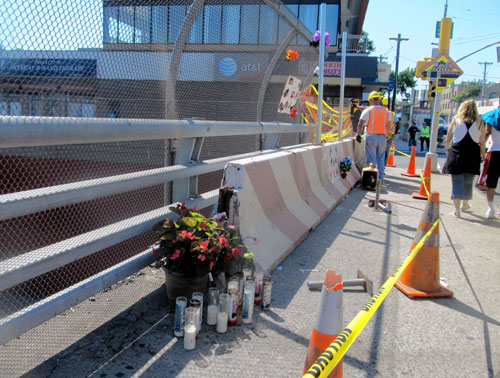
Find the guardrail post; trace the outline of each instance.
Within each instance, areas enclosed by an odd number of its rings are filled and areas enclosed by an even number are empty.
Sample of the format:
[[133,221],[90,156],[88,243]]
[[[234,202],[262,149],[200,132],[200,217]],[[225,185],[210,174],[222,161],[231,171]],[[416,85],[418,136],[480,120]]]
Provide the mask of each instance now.
[[[172,141],[172,150],[175,156],[174,164],[188,166],[191,164],[198,163],[204,139],[203,137],[197,138],[176,139]],[[196,175],[191,177],[172,181],[172,199],[171,203],[183,201],[187,198],[194,198],[198,196],[198,176]]]

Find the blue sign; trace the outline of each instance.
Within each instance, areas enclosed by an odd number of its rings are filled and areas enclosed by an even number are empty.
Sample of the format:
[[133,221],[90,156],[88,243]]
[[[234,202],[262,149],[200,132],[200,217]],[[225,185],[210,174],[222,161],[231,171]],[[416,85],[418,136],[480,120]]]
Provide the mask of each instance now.
[[388,90],[389,92],[393,90],[394,88],[394,79],[389,79],[388,82],[389,83]]
[[96,77],[97,69],[97,63],[95,59],[0,59],[0,75],[19,76],[33,76],[38,77],[42,76],[59,77]]

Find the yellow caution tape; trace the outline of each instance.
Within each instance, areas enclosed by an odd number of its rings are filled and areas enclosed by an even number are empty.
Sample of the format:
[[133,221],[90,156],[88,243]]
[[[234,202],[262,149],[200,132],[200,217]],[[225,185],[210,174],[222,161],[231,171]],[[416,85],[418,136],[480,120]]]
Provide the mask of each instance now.
[[395,152],[399,153],[407,157],[411,157],[411,155],[409,155],[400,151],[399,151],[395,149]]
[[[425,179],[425,181],[429,181],[432,179],[429,177],[424,177],[422,172],[420,169],[420,176],[423,182]],[[427,197],[431,196],[430,195],[428,188],[427,190],[427,186],[424,182],[424,185],[423,185],[426,192]]]
[[439,217],[431,228],[411,251],[400,266],[396,270],[392,276],[390,276],[364,307],[343,330],[307,371],[303,378],[324,378],[329,375],[341,360],[351,345],[377,310],[402,273],[420,250],[425,242],[430,236],[438,224]]

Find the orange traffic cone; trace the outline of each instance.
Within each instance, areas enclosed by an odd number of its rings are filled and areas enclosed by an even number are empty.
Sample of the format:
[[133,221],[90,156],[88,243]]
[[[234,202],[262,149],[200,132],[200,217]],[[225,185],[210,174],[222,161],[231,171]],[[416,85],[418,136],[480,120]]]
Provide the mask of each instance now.
[[392,141],[392,145],[389,151],[389,154],[386,166],[389,167],[395,167],[394,160],[395,143],[393,142]]
[[[320,308],[315,328],[313,330],[306,358],[303,376],[311,366],[315,363],[317,359],[334,340],[343,329],[343,287],[341,275],[337,275],[334,270],[328,269],[322,287],[322,296]],[[328,377],[331,378],[341,378],[343,370],[343,363],[341,360],[339,363]]]
[[428,198],[428,193],[430,193],[431,187],[431,158],[427,156],[423,176],[419,191],[418,193],[414,193],[412,194],[412,198],[418,199],[422,199],[427,200]]
[[[453,297],[453,292],[446,288],[440,284],[439,251],[439,225],[438,225],[411,262],[403,272],[395,286],[411,299],[418,298],[428,298],[449,297]],[[439,217],[439,192],[432,192],[427,203],[411,248],[412,250],[429,230]]]
[[408,167],[406,172],[400,173],[403,175],[411,177],[418,177],[419,175],[415,173],[415,166],[416,152],[416,148],[417,147],[413,146]]
[[486,180],[491,154],[490,150],[486,155],[486,156],[481,174],[475,186],[480,190],[484,191],[487,189],[486,184]]

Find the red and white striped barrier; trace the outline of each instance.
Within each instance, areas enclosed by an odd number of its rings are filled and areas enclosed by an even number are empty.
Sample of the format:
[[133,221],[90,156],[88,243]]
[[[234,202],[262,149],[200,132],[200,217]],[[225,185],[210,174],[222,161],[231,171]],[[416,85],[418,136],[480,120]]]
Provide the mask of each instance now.
[[[319,146],[313,145],[256,157],[244,159],[228,163],[225,168],[225,180],[224,185],[235,189],[231,207],[235,214],[228,214],[239,227],[242,236],[260,237],[262,242],[254,246],[251,239],[245,240],[246,247],[254,253],[254,262],[267,274],[282,261],[307,235],[310,230],[316,227],[345,196],[361,178],[360,174],[354,163],[354,140],[350,138],[342,141],[330,143]],[[345,179],[340,176],[339,162],[348,155],[353,161],[352,167]]]

